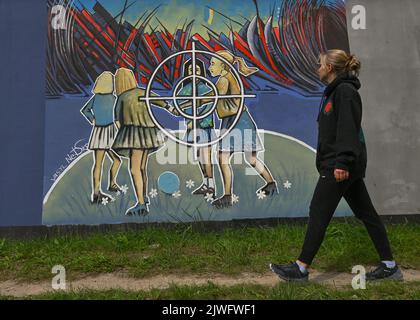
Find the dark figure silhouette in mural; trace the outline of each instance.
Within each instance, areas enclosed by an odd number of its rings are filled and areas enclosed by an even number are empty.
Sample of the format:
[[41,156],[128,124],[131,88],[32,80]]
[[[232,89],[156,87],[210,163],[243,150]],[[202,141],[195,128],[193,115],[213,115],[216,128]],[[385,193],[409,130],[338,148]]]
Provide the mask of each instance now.
[[[194,141],[193,120],[189,119],[186,120],[187,129],[183,140],[189,143],[209,144],[206,146],[198,148],[198,160],[203,180],[202,184],[191,193],[195,195],[214,196],[215,192],[215,185],[213,175],[212,150],[212,146],[210,143],[217,138],[214,128],[214,115],[212,113],[201,119],[197,120],[196,133],[196,141]],[[188,78],[182,81],[182,87],[176,92],[177,96],[191,96],[193,88],[191,79]],[[196,88],[198,96],[203,96],[209,94],[212,90],[202,79],[198,78],[196,80]],[[204,62],[196,58],[196,75],[203,77],[206,77],[206,70]],[[212,102],[202,104],[197,109],[197,115],[200,116],[209,112],[212,108]],[[185,78],[192,75],[192,60],[190,59],[184,64],[183,77]],[[193,115],[192,106],[187,106],[183,111],[189,115]],[[173,113],[178,116],[178,113],[175,108]],[[184,103],[181,99],[180,104]]]
[[80,111],[93,126],[88,146],[93,152],[94,161],[92,171],[92,190],[91,201],[94,203],[101,203],[104,199],[111,201],[113,196],[103,193],[101,189],[102,172],[105,155],[109,157],[112,162],[108,179],[108,191],[113,192],[117,192],[121,190],[117,182],[117,177],[121,162],[120,157],[111,149],[117,130],[114,124],[114,106],[116,98],[114,94],[114,77],[112,73],[105,71],[96,80],[95,84],[92,91],[93,95]]
[[[156,126],[150,115],[146,102],[138,99],[145,96],[145,90],[138,87],[134,74],[131,70],[124,68],[119,68],[115,75],[115,81],[116,93],[118,98],[115,107],[115,121],[116,125],[119,129],[112,148],[120,155],[129,159],[130,170],[130,174],[135,192],[137,203],[126,211],[126,215],[130,216],[135,215],[144,215],[148,214],[149,210],[148,206],[149,202],[147,195],[147,166],[148,156],[164,145],[166,139]],[[154,100],[153,105],[167,109],[172,107],[165,102],[158,100]]]
[[358,90],[361,86],[358,77],[361,65],[356,57],[341,50],[330,50],[320,56],[320,66],[318,71],[320,79],[328,84],[324,92],[317,121],[319,126],[316,166],[320,176],[314,192],[310,207],[308,226],[302,250],[298,260],[285,265],[270,264],[270,268],[281,278],[287,281],[307,281],[309,273],[307,269],[312,262],[322,243],[328,225],[342,197],[346,200],[356,217],[364,223],[382,262],[376,269],[366,274],[366,280],[391,279],[402,280],[403,276],[393,258],[386,230],[372,203],[364,181],[367,162],[367,152],[361,123],[362,117],[362,102]]
[[[237,122],[231,131],[219,142],[218,151],[219,165],[222,175],[224,190],[224,194],[220,197],[211,203],[217,208],[222,208],[232,206],[233,181],[234,179],[230,160],[233,154],[239,152],[243,152],[245,156],[245,161],[257,171],[261,178],[265,180],[266,185],[259,190],[267,195],[272,195],[278,192],[276,183],[264,162],[259,159],[257,155],[259,151],[263,151],[263,147],[259,137],[255,123],[245,105]],[[218,77],[216,84],[218,95],[228,95],[241,94],[238,82],[227,64],[221,60],[213,57],[210,62],[209,71],[213,77]],[[230,99],[219,99],[216,108],[218,116],[222,120],[221,125],[221,135],[232,126],[239,109],[239,98],[234,98]],[[237,57],[233,55],[228,51],[223,50],[216,53],[228,61],[231,65],[238,64],[240,74],[246,77],[258,71],[256,67],[248,67],[243,58]]]

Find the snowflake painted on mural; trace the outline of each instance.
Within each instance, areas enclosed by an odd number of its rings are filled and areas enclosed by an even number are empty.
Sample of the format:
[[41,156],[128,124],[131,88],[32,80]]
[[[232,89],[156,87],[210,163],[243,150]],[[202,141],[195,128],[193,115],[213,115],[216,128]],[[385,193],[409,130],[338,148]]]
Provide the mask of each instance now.
[[287,180],[287,181],[283,183],[284,188],[286,189],[290,189],[292,187],[292,183]]
[[194,181],[190,179],[191,180],[186,181],[186,187],[189,189],[193,188],[195,186],[195,182]]
[[121,190],[123,194],[126,194],[128,190],[129,189],[127,185],[123,185],[122,187],[121,185]]
[[260,190],[257,192],[257,196],[259,200],[262,200],[266,198],[266,195],[264,191]]
[[176,192],[172,194],[172,197],[176,198],[176,199],[180,197],[181,197],[181,193],[179,190],[177,191]]
[[214,194],[212,193],[206,193],[205,197],[204,197],[207,202],[210,202],[214,200]]
[[232,194],[232,203],[235,204],[239,203],[239,196],[238,196],[234,194]]
[[106,206],[109,202],[109,201],[107,197],[103,197],[101,202],[102,204],[102,205]]
[[158,194],[158,193],[157,189],[152,188],[150,192],[149,191],[149,195],[151,198],[155,198]]

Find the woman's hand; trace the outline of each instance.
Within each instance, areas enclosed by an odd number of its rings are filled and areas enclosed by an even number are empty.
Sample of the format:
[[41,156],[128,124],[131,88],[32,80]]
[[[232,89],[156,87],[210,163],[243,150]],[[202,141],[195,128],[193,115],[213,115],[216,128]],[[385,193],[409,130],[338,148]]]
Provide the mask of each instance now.
[[340,182],[348,179],[349,177],[349,172],[345,170],[339,169],[335,169],[334,171],[334,175],[337,182]]

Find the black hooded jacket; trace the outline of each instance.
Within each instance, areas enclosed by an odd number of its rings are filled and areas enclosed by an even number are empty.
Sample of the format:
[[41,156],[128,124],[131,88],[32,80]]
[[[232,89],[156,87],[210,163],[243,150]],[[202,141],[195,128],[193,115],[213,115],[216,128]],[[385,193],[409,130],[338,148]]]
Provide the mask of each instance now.
[[317,121],[319,130],[316,160],[316,166],[318,171],[321,175],[334,176],[334,169],[342,169],[348,171],[351,177],[365,177],[366,166],[367,162],[367,151],[363,131],[361,127],[362,113],[362,102],[358,90],[361,86],[357,77],[345,74],[338,77],[326,87],[321,104]]

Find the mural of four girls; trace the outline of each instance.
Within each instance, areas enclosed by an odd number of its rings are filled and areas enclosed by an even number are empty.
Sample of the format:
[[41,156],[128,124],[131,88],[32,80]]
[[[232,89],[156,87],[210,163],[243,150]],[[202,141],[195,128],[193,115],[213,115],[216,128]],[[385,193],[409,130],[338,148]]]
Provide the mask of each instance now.
[[[184,0],[140,1],[49,1],[46,100],[46,137],[43,224],[92,224],[138,222],[180,222],[258,218],[307,216],[309,204],[318,176],[315,166],[316,137],[319,106],[325,86],[318,78],[317,69],[320,53],[333,49],[349,50],[346,25],[345,2],[341,0],[253,1],[208,1],[204,4]],[[338,215],[350,215],[350,209],[343,202],[336,211]]]

